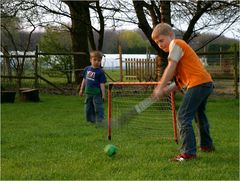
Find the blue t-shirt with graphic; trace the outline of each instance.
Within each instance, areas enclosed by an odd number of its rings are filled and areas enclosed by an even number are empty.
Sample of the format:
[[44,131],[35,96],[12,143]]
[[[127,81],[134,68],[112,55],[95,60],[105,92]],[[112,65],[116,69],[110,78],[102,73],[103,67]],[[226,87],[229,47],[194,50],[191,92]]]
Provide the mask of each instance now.
[[106,83],[106,77],[103,70],[100,68],[94,68],[91,66],[86,66],[83,73],[84,77],[83,77],[85,80],[85,93],[88,94],[95,94],[93,95],[99,94],[101,93],[100,84],[102,83]]

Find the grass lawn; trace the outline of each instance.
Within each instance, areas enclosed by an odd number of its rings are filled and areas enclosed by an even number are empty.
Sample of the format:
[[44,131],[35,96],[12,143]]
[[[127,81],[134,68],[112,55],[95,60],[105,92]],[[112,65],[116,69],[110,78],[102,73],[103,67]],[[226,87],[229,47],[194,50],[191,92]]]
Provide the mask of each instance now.
[[215,153],[203,153],[199,151],[197,160],[181,163],[170,162],[169,159],[177,154],[179,146],[170,140],[161,140],[144,137],[140,139],[133,135],[123,134],[113,137],[111,143],[115,144],[119,149],[118,153],[113,157],[109,157],[102,152],[107,142],[107,130],[102,128],[96,128],[92,125],[88,124],[84,121],[83,110],[83,99],[76,96],[40,95],[42,101],[38,103],[26,103],[17,101],[12,104],[1,104],[1,180],[29,180],[27,179],[35,180],[61,180],[65,179],[72,180],[78,179],[79,180],[129,180],[185,180],[189,179],[194,180],[239,180],[239,113],[238,100],[218,98],[210,98],[208,106],[208,113],[210,121],[212,137],[213,137],[216,149]]

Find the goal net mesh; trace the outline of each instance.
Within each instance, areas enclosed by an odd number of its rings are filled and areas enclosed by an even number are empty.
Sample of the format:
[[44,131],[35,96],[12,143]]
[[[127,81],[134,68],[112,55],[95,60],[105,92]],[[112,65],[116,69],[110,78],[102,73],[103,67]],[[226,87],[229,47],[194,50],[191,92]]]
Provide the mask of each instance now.
[[[175,95],[171,94],[160,100],[159,100],[142,112],[136,115],[132,116],[126,114],[130,110],[137,104],[143,100],[151,95],[155,87],[159,83],[155,82],[115,82],[109,84],[108,93],[108,119],[109,125],[114,125],[112,128],[109,126],[109,137],[122,133],[126,133],[130,135],[134,135],[140,137],[146,136],[149,138],[155,137],[161,139],[171,139],[177,141],[176,128],[176,117],[174,96]],[[115,121],[121,116],[126,113],[124,117],[126,120],[119,122]]]

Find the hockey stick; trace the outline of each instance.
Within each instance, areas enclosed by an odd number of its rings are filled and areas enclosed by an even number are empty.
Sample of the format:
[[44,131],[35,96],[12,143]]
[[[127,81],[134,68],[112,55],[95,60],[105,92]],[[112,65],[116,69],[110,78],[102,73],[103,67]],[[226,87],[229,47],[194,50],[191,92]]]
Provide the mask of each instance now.
[[121,114],[121,116],[117,118],[113,118],[110,122],[111,125],[110,126],[108,122],[101,123],[97,125],[97,127],[101,127],[106,128],[110,127],[111,128],[117,128],[122,127],[128,123],[131,120],[139,114],[146,110],[148,108],[158,100],[151,98],[153,97],[148,97],[146,98],[137,104],[127,111]]
[[119,117],[111,120],[111,125],[107,125],[110,126],[112,127],[110,128],[117,128],[121,127],[125,125],[131,120],[139,114],[146,110],[148,108],[157,101],[157,100],[152,97],[148,97],[146,98],[137,104],[127,111],[125,112]]

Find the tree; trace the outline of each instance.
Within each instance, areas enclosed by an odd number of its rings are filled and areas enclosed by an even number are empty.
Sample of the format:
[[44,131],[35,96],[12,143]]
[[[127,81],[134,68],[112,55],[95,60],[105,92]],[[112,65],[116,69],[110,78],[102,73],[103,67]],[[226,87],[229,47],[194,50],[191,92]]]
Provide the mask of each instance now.
[[140,35],[136,32],[132,31],[126,31],[119,32],[119,42],[121,45],[123,54],[124,53],[130,54],[133,53],[139,53],[146,52],[146,50],[149,45],[149,43],[143,40]]
[[[62,25],[69,29],[71,34],[72,44],[72,51],[77,52],[83,52],[86,54],[74,55],[75,77],[76,82],[78,83],[81,81],[81,77],[79,75],[79,71],[89,64],[89,44],[94,51],[96,49],[101,50],[103,45],[104,31],[104,19],[102,13],[102,8],[98,1],[78,1],[44,0],[46,1],[38,0],[24,0],[10,1],[6,0],[0,4],[5,11],[16,16],[20,17],[21,13],[26,14],[30,12],[34,12],[33,16],[25,16],[29,19],[35,19],[31,23],[36,23],[43,27],[49,25],[49,24],[54,25],[58,24]],[[90,24],[92,19],[90,9],[95,12],[98,19],[99,30]],[[62,22],[61,17],[66,17],[71,19],[71,23],[70,27],[67,23]],[[97,44],[94,38],[93,33],[94,31],[99,34]],[[48,19],[50,14],[52,15],[51,19]],[[22,25],[24,25],[26,21],[22,21]],[[19,19],[24,20],[24,18],[22,17]],[[66,8],[66,4],[67,6],[69,9]],[[103,4],[105,3],[103,0]]]
[[[87,65],[89,65],[89,61],[85,61],[89,59],[89,55],[88,54],[89,52],[88,41],[90,45],[92,50],[102,50],[103,46],[104,35],[105,25],[105,19],[102,12],[105,9],[111,9],[113,10],[115,8],[109,8],[108,6],[109,4],[107,0],[103,0],[102,2],[101,0],[101,6],[99,1],[62,1],[69,6],[70,13],[72,25],[70,29],[70,31],[72,39],[72,45],[73,51],[87,52],[86,53],[86,55],[78,55],[74,56],[74,61],[75,69],[81,69],[85,67]],[[90,11],[91,9],[94,13],[96,20],[97,18],[97,24],[99,25],[99,29],[95,28],[92,24],[92,19]],[[75,75],[76,82],[79,83],[82,79],[78,76],[78,72],[76,72]],[[94,32],[98,32],[98,39],[97,44],[94,36]]]
[[[151,39],[151,35],[152,29],[157,23],[164,22],[171,24],[173,24],[174,28],[182,32],[182,39],[189,43],[196,37],[205,30],[207,32],[213,28],[216,29],[225,24],[225,26],[222,31],[211,40],[210,39],[207,43],[217,38],[234,24],[240,21],[239,7],[238,1],[133,1],[134,8],[136,12],[138,20],[138,26],[142,29],[146,36],[154,47],[158,50],[159,49]],[[184,24],[186,30],[181,29],[181,24]],[[152,26],[148,25],[151,21]]]
[[160,3],[158,7],[155,2],[156,1],[150,1],[150,4],[144,1],[133,1],[134,8],[136,12],[138,20],[139,20],[138,26],[140,27],[145,34],[151,44],[157,52],[158,53],[157,66],[157,71],[158,77],[162,73],[165,68],[167,64],[167,53],[166,53],[159,48],[155,42],[151,39],[152,28],[149,24],[145,13],[147,10],[149,14],[152,19],[152,23],[153,27],[157,25],[158,23],[163,22],[170,24],[171,24],[170,11],[170,1],[160,1]]
[[[72,51],[85,52],[87,55],[74,56],[75,69],[81,69],[88,64],[88,53],[89,49],[96,49],[101,50],[102,48],[104,37],[104,30],[106,25],[112,24],[113,28],[121,25],[127,23],[137,24],[144,33],[149,41],[151,45],[155,49],[163,61],[167,58],[167,54],[160,50],[159,48],[151,38],[151,34],[152,30],[157,23],[165,22],[173,25],[175,29],[182,31],[182,38],[189,43],[196,37],[205,30],[208,31],[213,28],[217,28],[224,24],[223,30],[215,38],[219,37],[224,32],[239,21],[239,6],[238,1],[169,1],[155,0],[129,1],[125,0],[113,1],[106,0],[96,1],[83,1],[47,0],[43,1],[39,0],[17,0],[9,3],[19,11],[25,11],[34,10],[35,12],[34,16],[41,24],[43,26],[49,23],[57,23],[68,27],[72,38]],[[45,18],[47,14],[53,14],[57,16],[63,16],[71,19],[71,26],[55,17],[50,21]],[[76,81],[77,82],[81,81],[77,71],[75,75]],[[96,39],[93,32],[98,33],[98,42]],[[25,8],[19,8],[18,4],[23,4]],[[15,11],[13,7],[9,11]],[[208,40],[206,44],[212,41],[214,40]]]
[[[86,54],[74,55],[75,80],[77,84],[82,80],[81,71],[85,66],[89,65],[89,49],[97,50],[101,50],[103,45],[104,33],[104,18],[102,14],[102,8],[100,5],[99,1],[64,1],[66,0],[61,1],[55,0],[54,4],[57,8],[54,10],[46,5],[42,5],[41,3],[38,3],[37,6],[43,8],[48,12],[71,18],[71,26],[68,26],[71,35],[72,45],[72,50],[75,52],[82,52]],[[92,20],[90,9],[95,12],[97,17],[99,26],[99,30],[93,26],[91,22]],[[62,2],[68,6],[70,13],[63,9]],[[97,44],[94,37],[94,31],[99,34]],[[89,44],[90,46],[92,48],[89,48]]]
[[85,66],[89,65],[88,58],[89,60],[89,54],[88,56],[89,51],[88,42],[88,25],[85,20],[89,20],[89,6],[88,2],[84,1],[65,1],[65,2],[69,7],[71,16],[72,26],[70,29],[71,36],[72,42],[72,50],[75,52],[83,52],[87,54],[75,55],[74,56],[75,79],[78,84],[81,80],[80,73],[79,69],[83,69]]
[[[39,50],[41,51],[48,52],[71,52],[71,45],[70,36],[69,32],[65,31],[64,27],[48,27],[41,40],[39,44],[40,46]],[[62,73],[62,74],[66,76],[67,82],[68,83],[72,83],[72,81],[73,59],[71,55],[63,55],[47,56],[47,55],[42,58],[43,61],[49,65],[53,71],[57,71]]]
[[[100,5],[99,1],[76,1],[56,0],[52,2],[50,1],[48,2],[54,5],[55,9],[50,8],[47,4],[43,5],[40,1],[35,3],[36,6],[41,8],[45,10],[46,12],[53,13],[58,15],[67,17],[71,19],[71,26],[66,25],[70,31],[72,43],[72,51],[77,52],[84,52],[85,54],[78,55],[74,55],[75,80],[78,84],[82,78],[79,74],[81,74],[81,70],[86,66],[89,65],[89,49],[97,50],[101,50],[103,45],[104,33],[104,18],[102,12],[102,10],[104,7]],[[95,28],[92,24],[92,19],[97,20],[97,25],[99,25],[99,29]],[[98,41],[96,41],[94,36],[94,32],[98,32]],[[65,3],[69,7],[69,11],[63,8]],[[101,2],[104,5],[108,1],[106,0]],[[91,17],[93,13],[96,17]],[[54,22],[57,23],[63,24],[60,22]]]
[[[13,3],[7,1],[3,1],[5,2],[1,4],[1,32],[6,35],[12,44],[13,47],[16,55],[18,55],[19,46],[18,45],[19,41],[17,41],[16,34],[21,31],[22,31],[26,28],[30,28],[31,29],[29,32],[27,40],[21,47],[24,52],[22,58],[16,56],[16,61],[8,62],[7,65],[10,66],[10,62],[11,63],[16,72],[17,80],[17,89],[21,88],[21,77],[23,76],[24,72],[25,56],[30,47],[32,34],[36,30],[37,26],[33,23],[33,19],[35,16],[34,8],[33,10],[29,7],[25,7],[25,6],[24,2],[20,1],[16,1]],[[19,11],[23,8],[30,8],[30,10],[29,11],[21,12]],[[24,18],[26,23],[23,27],[21,23],[21,22]],[[1,42],[1,47],[6,50],[6,46]]]
[[[239,10],[239,5],[238,1],[166,1],[158,0],[146,1],[148,0],[141,1],[137,1],[133,0],[132,2],[133,6],[129,5],[127,8],[127,14],[122,13],[123,21],[130,16],[129,13],[134,9],[136,13],[137,20],[132,18],[128,19],[133,23],[137,23],[139,27],[144,33],[152,46],[157,52],[161,59],[166,60],[167,55],[163,53],[151,38],[152,29],[160,22],[164,22],[173,25],[175,29],[182,32],[182,37],[185,41],[189,43],[195,39],[199,34],[205,31],[209,31],[214,28],[215,29],[220,29],[224,25],[221,32],[212,39],[205,42],[203,46],[209,43],[215,39],[219,37],[233,25],[238,23],[240,19]],[[126,1],[121,1],[122,4],[130,3]],[[203,47],[198,47],[199,49]],[[163,64],[162,66],[167,65]]]

